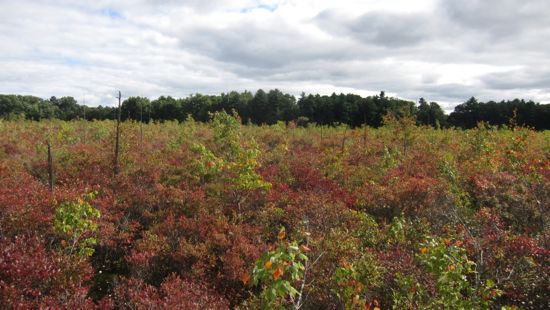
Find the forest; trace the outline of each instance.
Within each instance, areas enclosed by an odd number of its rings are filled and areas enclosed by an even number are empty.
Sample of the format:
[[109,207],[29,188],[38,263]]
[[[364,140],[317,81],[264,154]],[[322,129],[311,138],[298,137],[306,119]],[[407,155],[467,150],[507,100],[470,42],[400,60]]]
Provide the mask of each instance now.
[[[122,107],[122,123],[112,120],[112,108],[86,108],[68,97],[43,100],[33,97],[1,96],[2,115],[10,115],[0,122],[0,309],[432,309],[550,309],[550,131],[539,131],[549,124],[537,121],[549,106],[520,101],[481,103],[471,99],[446,118],[436,103],[415,104],[382,95],[364,98],[355,95],[303,96],[297,100],[276,91],[212,96],[196,95],[183,100],[163,97],[153,101],[143,98],[129,98]],[[394,109],[400,113],[380,113]],[[502,114],[488,113],[496,109]]]
[[[550,104],[542,104],[518,99],[496,102],[479,102],[474,96],[458,106],[447,116],[438,103],[419,98],[418,103],[387,96],[382,90],[379,95],[363,97],[354,94],[310,95],[303,94],[298,98],[275,89],[266,92],[260,89],[253,94],[247,91],[223,93],[219,95],[207,95],[195,94],[185,98],[178,99],[168,96],[162,96],[154,100],[143,97],[128,97],[122,104],[122,120],[130,119],[142,122],[176,120],[183,122],[190,115],[197,121],[208,122],[210,113],[223,110],[230,114],[234,109],[240,116],[243,124],[272,125],[280,121],[288,122],[294,119],[300,126],[310,123],[321,125],[332,125],[345,124],[353,128],[363,126],[380,127],[384,116],[389,113],[400,117],[403,113],[416,116],[417,124],[441,128],[450,127],[469,129],[476,127],[478,122],[485,122],[495,126],[507,125],[513,117],[519,125],[539,130],[550,129]],[[55,118],[65,120],[81,119],[94,120],[116,119],[116,107],[92,107],[81,105],[72,97],[52,97],[47,100],[32,96],[12,95],[0,95],[0,118],[9,119],[30,119],[35,120]]]

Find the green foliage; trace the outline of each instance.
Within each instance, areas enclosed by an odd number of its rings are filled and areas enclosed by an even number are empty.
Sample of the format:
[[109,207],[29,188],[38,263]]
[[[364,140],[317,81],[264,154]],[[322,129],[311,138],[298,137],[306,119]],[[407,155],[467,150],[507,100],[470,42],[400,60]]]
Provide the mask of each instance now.
[[512,121],[512,126],[516,125],[532,127],[538,130],[549,129],[548,117],[550,116],[550,105],[536,103],[532,101],[526,101],[522,99],[518,99],[496,102],[492,101],[484,102],[478,102],[476,98],[472,97],[465,102],[455,107],[454,111],[449,115],[448,122],[453,126],[465,128],[474,128],[480,122],[486,122],[496,126],[508,125]]
[[192,147],[192,151],[199,155],[199,159],[195,161],[195,165],[194,165],[197,175],[203,180],[208,180],[218,175],[222,172],[225,162],[220,158],[219,158],[211,151],[202,144],[194,144]]
[[400,273],[395,274],[395,287],[392,291],[392,299],[393,309],[427,309],[426,305],[429,301],[430,297],[425,287],[418,282],[413,276]]
[[341,266],[337,268],[333,277],[338,286],[336,289],[336,294],[342,303],[345,309],[364,309],[372,305],[376,305],[377,301],[374,296],[374,290],[382,286],[382,278],[384,270],[379,265],[374,255],[367,252],[362,255],[358,260],[352,263],[348,263],[345,259],[341,262]]
[[240,141],[240,121],[236,112],[231,115],[223,111],[211,114],[211,126],[214,132],[214,143],[221,143],[222,150],[228,152],[230,156],[239,151]]
[[495,129],[487,123],[481,122],[477,124],[477,127],[470,131],[472,133],[470,141],[473,153],[475,155],[482,157],[494,151],[494,145],[492,137],[491,139],[492,131]]
[[453,305],[459,308],[472,309],[473,305],[470,300],[474,292],[466,277],[474,273],[474,262],[469,260],[464,249],[456,245],[446,245],[449,241],[430,238],[422,246],[420,253],[418,257],[422,265],[424,265],[427,271],[436,276],[436,287],[437,287],[440,300],[433,300],[434,307],[440,307],[446,305]]
[[[449,125],[466,129],[475,128],[478,122],[486,122],[496,126],[507,126],[513,119],[512,126],[518,125],[542,130],[549,129],[550,105],[517,99],[498,102],[479,102],[473,97],[456,107],[448,117],[436,102],[428,102],[421,97],[417,108],[413,102],[386,96],[382,91],[380,95],[363,97],[353,94],[316,95],[303,93],[298,100],[292,95],[284,93],[277,89],[266,91],[260,89],[254,95],[247,91],[240,93],[233,91],[228,94],[212,95],[194,94],[185,98],[175,98],[168,96],[163,96],[151,101],[147,98],[139,97],[130,97],[122,103],[121,116],[123,120],[136,120],[146,122],[175,120],[184,121],[187,115],[191,115],[198,121],[207,122],[209,113],[222,110],[227,111],[236,110],[245,122],[249,121],[254,124],[274,124],[278,121],[288,122],[296,119],[301,127],[310,122],[323,125],[346,124],[354,128],[363,125],[374,127],[381,127],[384,115],[390,113],[402,117],[404,108],[417,117],[417,123],[421,125],[429,125],[437,128]],[[99,120],[114,119],[116,108],[110,107],[90,107],[78,104],[73,97],[51,98],[47,100],[32,96],[10,95],[0,95],[0,118],[9,119],[28,119],[37,120],[55,118],[66,120],[81,118],[89,120]]]
[[399,164],[399,158],[398,160],[399,155],[399,151],[393,151],[388,148],[389,147],[384,147],[382,161],[382,167],[383,169],[388,170],[397,167]]
[[439,163],[438,169],[440,175],[446,182],[449,188],[450,193],[454,204],[458,206],[469,206],[470,202],[470,198],[467,192],[464,191],[462,187],[461,180],[454,156],[448,152]]
[[417,114],[417,123],[424,125],[429,125],[436,128],[440,128],[441,125],[445,125],[447,118],[440,106],[435,102],[427,103],[424,98],[420,98],[419,103]]
[[433,309],[489,309],[495,298],[502,293],[494,287],[494,281],[488,280],[482,288],[476,288],[469,280],[475,273],[475,263],[469,259],[461,241],[452,241],[448,239],[429,237],[421,246],[417,259],[427,272],[431,274],[435,280],[436,296],[431,296],[427,293],[427,289],[409,276],[400,275],[396,277],[397,286],[392,295],[394,309],[414,308]]
[[93,207],[90,203],[96,196],[96,192],[92,192],[84,196],[84,199],[79,198],[73,202],[64,202],[55,210],[55,214],[53,222],[54,229],[63,236],[62,246],[71,254],[77,251],[80,256],[91,256],[94,252],[93,246],[98,242],[93,235],[97,229],[96,220],[100,219],[100,211]]
[[524,155],[527,150],[527,143],[529,136],[529,130],[518,129],[520,130],[514,130],[511,138],[511,142],[506,150],[506,157],[509,163],[509,169],[512,171],[516,171],[521,169],[526,165],[526,160]]
[[300,293],[293,285],[299,282],[303,278],[305,269],[305,263],[309,260],[296,241],[290,242],[285,241],[285,229],[281,228],[278,237],[278,244],[276,249],[265,252],[256,263],[251,276],[253,285],[261,285],[262,289],[260,299],[262,309],[284,309],[287,304],[295,304]]
[[406,238],[405,231],[405,227],[406,223],[405,219],[403,215],[399,216],[397,216],[393,218],[391,224],[390,222],[389,231],[390,241],[394,242],[399,243],[405,242],[405,236]]
[[202,178],[216,179],[219,181],[225,181],[229,183],[232,190],[239,191],[247,191],[257,189],[269,189],[271,184],[262,180],[261,176],[256,173],[256,170],[259,166],[258,158],[261,152],[253,139],[246,147],[242,145],[240,130],[240,123],[237,116],[232,116],[222,111],[213,114],[211,125],[214,132],[213,146],[212,150],[201,144],[195,144],[191,149],[200,156],[195,165],[197,174]]

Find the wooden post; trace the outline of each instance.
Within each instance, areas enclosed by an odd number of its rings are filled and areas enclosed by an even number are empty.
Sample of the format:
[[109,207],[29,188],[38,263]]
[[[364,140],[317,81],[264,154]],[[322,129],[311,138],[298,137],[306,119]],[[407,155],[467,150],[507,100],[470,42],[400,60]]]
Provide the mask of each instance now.
[[53,159],[52,155],[51,148],[50,140],[48,138],[47,143],[47,147],[48,167],[48,183],[50,191],[51,192],[53,192],[54,186],[53,166]]
[[142,149],[143,137],[143,103],[140,99],[140,150]]
[[344,130],[342,139],[341,148],[341,154],[343,154],[345,150],[345,146],[347,130],[348,129],[347,124]]
[[88,143],[87,142],[87,124],[86,111],[85,96],[83,99],[83,109],[84,127],[84,144]]
[[367,144],[367,125],[366,110],[366,106],[363,115],[364,120],[363,124],[364,128],[363,139],[363,147],[366,152]]
[[120,129],[121,115],[121,93],[119,90],[118,97],[118,107],[117,116],[116,129],[115,146],[115,150],[113,168],[113,174],[116,176],[119,172],[118,160],[119,152]]

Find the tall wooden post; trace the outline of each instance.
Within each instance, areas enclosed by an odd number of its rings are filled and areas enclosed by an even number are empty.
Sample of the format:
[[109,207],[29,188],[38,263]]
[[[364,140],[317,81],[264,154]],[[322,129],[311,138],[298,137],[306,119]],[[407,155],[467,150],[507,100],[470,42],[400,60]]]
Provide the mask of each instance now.
[[363,124],[364,128],[363,137],[363,148],[366,152],[367,144],[367,125],[366,108],[366,103],[365,106],[363,116],[364,119]]
[[48,138],[47,143],[48,171],[48,183],[50,191],[51,192],[53,192],[54,187],[53,164],[53,159],[52,155],[51,148],[50,140]]
[[117,117],[116,128],[115,147],[115,151],[114,158],[113,173],[116,177],[119,171],[119,165],[118,161],[119,151],[120,130],[121,114],[121,93],[119,90],[118,97],[118,106]]
[[341,144],[341,154],[343,154],[345,150],[345,146],[347,130],[348,129],[347,124],[344,130]]
[[140,99],[140,150],[142,149],[143,137],[143,103]]
[[87,108],[85,102],[85,97],[83,97],[83,109],[84,127],[84,143],[87,143],[87,125],[86,110]]

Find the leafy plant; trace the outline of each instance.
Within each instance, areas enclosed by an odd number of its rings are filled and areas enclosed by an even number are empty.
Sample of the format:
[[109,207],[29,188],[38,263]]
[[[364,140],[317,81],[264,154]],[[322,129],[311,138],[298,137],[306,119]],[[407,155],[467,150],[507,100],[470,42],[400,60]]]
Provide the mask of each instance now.
[[462,242],[458,240],[453,241],[448,239],[429,237],[421,246],[417,258],[419,262],[435,279],[435,296],[430,296],[426,287],[416,282],[410,276],[398,275],[397,280],[398,289],[393,290],[393,309],[413,308],[434,309],[489,309],[495,297],[499,296],[502,292],[496,288],[493,281],[487,280],[484,286],[476,290],[475,286],[469,281],[469,277],[475,273],[474,269],[475,263],[468,259],[466,251],[462,246]]
[[261,153],[255,141],[251,140],[248,146],[244,146],[241,140],[240,127],[240,123],[237,116],[232,116],[222,111],[213,114],[211,125],[214,132],[213,147],[210,149],[201,144],[195,144],[192,149],[199,157],[195,164],[196,170],[202,181],[215,181],[230,189],[233,201],[237,206],[239,212],[250,191],[258,189],[267,190],[271,188],[271,184],[263,180],[256,170],[260,165],[258,158]]
[[97,239],[93,235],[97,229],[96,220],[100,218],[100,211],[90,204],[97,194],[94,191],[85,195],[84,199],[79,198],[73,202],[63,202],[55,211],[55,216],[53,222],[54,227],[56,231],[63,235],[62,246],[65,249],[71,254],[77,251],[80,256],[91,256],[94,252],[93,246],[97,243]]
[[262,285],[261,302],[262,309],[282,309],[289,304],[298,304],[300,292],[293,285],[298,282],[304,277],[305,265],[309,258],[303,253],[310,250],[305,246],[298,246],[298,242],[285,242],[285,229],[281,228],[278,235],[278,245],[276,249],[264,253],[256,263],[251,276],[253,285]]
[[373,307],[373,310],[380,305],[377,298],[375,289],[381,285],[381,282],[383,270],[378,264],[375,257],[370,253],[364,253],[355,263],[349,263],[343,258],[341,261],[341,266],[335,269],[334,280],[338,286],[336,290],[337,295],[344,305],[344,309],[363,309]]

